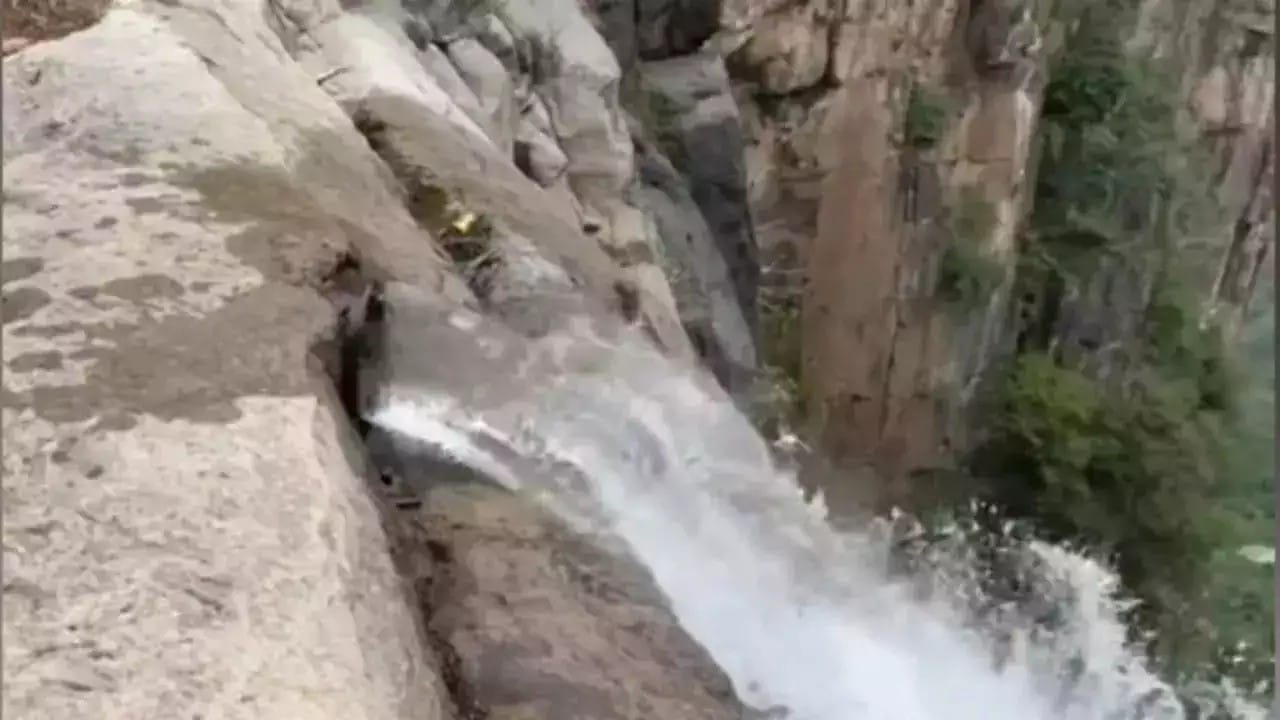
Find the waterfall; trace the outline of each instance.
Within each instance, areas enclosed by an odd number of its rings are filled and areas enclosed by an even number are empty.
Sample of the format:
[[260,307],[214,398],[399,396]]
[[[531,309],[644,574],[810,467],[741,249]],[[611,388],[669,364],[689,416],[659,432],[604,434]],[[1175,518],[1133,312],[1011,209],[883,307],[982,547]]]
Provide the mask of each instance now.
[[422,443],[514,490],[532,494],[581,532],[619,538],[650,571],[683,627],[705,647],[729,676],[743,702],[761,709],[782,708],[791,720],[1153,720],[1184,717],[1169,688],[1153,675],[1127,641],[1114,575],[1097,563],[1060,547],[1032,543],[1024,549],[1039,569],[1056,617],[1051,629],[1013,622],[1001,634],[966,617],[964,582],[929,593],[889,572],[889,541],[876,526],[836,532],[827,522],[820,502],[807,502],[794,478],[774,464],[768,446],[726,396],[698,370],[664,357],[631,328],[604,332],[586,320],[573,320],[536,339],[525,338],[467,310],[445,310],[400,321],[381,394],[367,415],[374,427],[406,441]]

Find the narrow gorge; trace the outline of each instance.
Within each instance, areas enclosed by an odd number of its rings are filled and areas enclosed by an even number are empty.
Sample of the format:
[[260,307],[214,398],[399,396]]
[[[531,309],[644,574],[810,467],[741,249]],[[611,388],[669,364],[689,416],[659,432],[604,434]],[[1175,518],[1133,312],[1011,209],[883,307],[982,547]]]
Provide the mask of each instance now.
[[1270,1],[1092,0],[129,0],[53,3],[6,0],[3,72],[3,714],[14,717],[415,719],[1067,720],[1262,719],[1274,672],[1272,572],[1235,551],[1271,542],[1274,445],[1273,324],[1275,3]]

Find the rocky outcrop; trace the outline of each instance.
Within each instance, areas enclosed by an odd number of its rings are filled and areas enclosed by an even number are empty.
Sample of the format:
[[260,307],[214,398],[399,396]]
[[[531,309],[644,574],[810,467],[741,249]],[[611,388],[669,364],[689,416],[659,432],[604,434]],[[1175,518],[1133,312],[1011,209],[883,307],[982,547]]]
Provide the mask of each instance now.
[[404,584],[391,565],[377,508],[367,492],[359,447],[319,359],[334,322],[335,270],[358,259],[462,303],[467,294],[397,198],[394,181],[347,119],[253,12],[240,5],[198,8],[137,4],[116,9],[91,30],[26,50],[4,60],[4,533],[5,713],[24,717],[74,717],[110,711],[122,716],[446,718],[449,699],[418,633]]
[[448,652],[448,675],[463,708],[487,718],[694,718],[710,720],[744,717],[729,683],[702,648],[680,631],[650,577],[626,557],[625,551],[603,549],[566,529],[542,510],[496,487],[445,483],[429,490],[423,510],[402,519],[396,555],[424,598],[429,631]]
[[942,0],[899,7],[857,1],[829,7],[821,3],[782,4],[756,18],[749,13],[724,39],[746,117],[750,190],[765,266],[790,281],[804,276],[802,374],[811,431],[834,461],[863,463],[888,476],[947,458],[961,423],[947,411],[961,402],[1000,344],[1004,326],[999,289],[961,316],[935,298],[941,260],[965,214],[983,216],[965,239],[976,253],[1004,266],[1006,288],[1015,252],[1014,237],[1026,196],[1028,166],[1042,83],[1035,31],[1026,18],[998,3],[970,4]]
[[655,211],[664,205],[680,211],[655,212],[665,257],[670,261],[668,276],[676,278],[677,299],[688,309],[681,313],[702,356],[730,391],[739,395],[751,387],[757,362],[755,318],[759,268],[752,220],[746,200],[741,123],[722,59],[709,51],[642,63],[636,68],[641,116],[652,135],[641,161],[641,189]]
[[[803,305],[803,397],[811,435],[848,478],[850,465],[863,465],[875,476],[900,479],[913,470],[945,463],[967,444],[968,410],[989,367],[1013,351],[1027,298],[1010,296],[1035,176],[1035,134],[1062,8],[1052,3],[941,0],[903,4],[811,1],[760,3],[725,1],[712,45],[726,58],[743,121],[748,188],[765,287],[785,301],[771,300],[761,312],[776,314]],[[1273,48],[1270,2],[1191,6],[1149,0],[1135,13],[1128,51],[1166,57],[1183,69],[1183,96],[1213,149],[1222,203],[1233,226],[1213,247],[1203,288],[1211,311],[1231,321],[1252,295],[1271,244]],[[1154,263],[1133,277],[1131,263],[1100,259],[1088,282],[1061,298],[1048,344],[1083,349],[1092,365],[1106,365],[1093,350],[1130,336],[1147,304]],[[957,303],[948,288],[957,258],[984,277],[979,295]]]
[[1275,69],[1274,2],[1237,2],[1182,8],[1171,3],[1147,1],[1131,49],[1164,58],[1177,58],[1183,73],[1183,92],[1216,161],[1213,174],[1229,224],[1228,241],[1223,243],[1212,284],[1211,309],[1234,331],[1255,295],[1260,275],[1264,273],[1274,251]]
[[[433,8],[246,1],[178,3],[141,1],[119,5],[86,32],[28,47],[4,59],[4,362],[5,712],[34,718],[90,715],[107,706],[119,715],[424,719],[464,716],[479,702],[496,718],[564,710],[620,719],[651,710],[665,717],[735,717],[739,708],[715,666],[681,630],[642,574],[624,564],[621,595],[592,596],[559,573],[589,563],[588,541],[558,529],[528,501],[487,490],[454,488],[431,495],[422,544],[369,489],[381,486],[347,414],[353,407],[344,327],[365,321],[372,288],[396,283],[437,304],[491,314],[528,336],[580,309],[638,326],[674,357],[691,351],[666,280],[648,260],[624,265],[609,255],[625,229],[634,170],[631,141],[616,99],[617,68],[597,63],[603,43],[577,8],[563,10],[578,37],[539,35],[545,5],[470,24]],[[520,163],[521,145],[540,148],[536,163]],[[455,558],[429,560],[438,545]]]

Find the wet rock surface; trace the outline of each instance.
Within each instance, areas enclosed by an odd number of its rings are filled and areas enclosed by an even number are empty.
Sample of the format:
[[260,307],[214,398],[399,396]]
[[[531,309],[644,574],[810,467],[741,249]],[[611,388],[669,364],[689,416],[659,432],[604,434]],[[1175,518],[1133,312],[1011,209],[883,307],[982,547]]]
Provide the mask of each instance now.
[[[492,719],[543,718],[616,719],[642,717],[718,719],[745,717],[728,682],[706,653],[681,630],[648,575],[617,548],[606,550],[561,525],[535,505],[494,486],[475,483],[436,485],[425,495],[423,508],[400,518],[394,553],[400,566],[413,574],[434,643],[449,648],[448,678],[465,712]],[[422,567],[422,556],[430,557],[430,571]]]

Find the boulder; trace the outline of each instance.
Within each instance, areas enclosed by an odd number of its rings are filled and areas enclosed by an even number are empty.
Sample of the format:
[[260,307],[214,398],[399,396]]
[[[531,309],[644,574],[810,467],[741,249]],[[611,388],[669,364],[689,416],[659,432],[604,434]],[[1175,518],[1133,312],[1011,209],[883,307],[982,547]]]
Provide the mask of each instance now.
[[514,34],[531,42],[533,88],[547,104],[558,143],[569,159],[568,178],[573,191],[585,206],[602,213],[608,203],[618,198],[630,181],[634,172],[632,145],[618,100],[618,86],[622,75],[618,60],[576,0],[512,0],[506,4],[506,21]]
[[402,520],[396,547],[402,567],[412,568],[416,558],[427,555],[433,559],[428,573],[419,572],[416,585],[430,608],[429,631],[439,644],[452,648],[448,660],[460,707],[494,720],[572,717],[617,720],[640,717],[715,720],[746,717],[728,681],[703,648],[682,631],[648,573],[627,558],[622,548],[599,545],[563,526],[530,501],[496,487],[475,483],[436,484],[428,493],[422,510]]
[[[526,40],[536,37],[534,59],[541,67],[535,98],[589,98],[598,115],[579,104],[569,113],[549,100],[547,118],[531,117],[555,134],[568,160],[566,173],[571,194],[553,180],[545,190],[520,171],[516,161],[456,104],[432,77],[420,71],[395,8],[363,8],[356,21],[333,19],[331,11],[312,11],[293,15],[301,62],[319,72],[332,65],[345,69],[324,83],[324,88],[344,107],[401,183],[411,212],[421,224],[449,236],[451,217],[470,216],[480,221],[475,237],[453,238],[473,247],[483,246],[492,256],[512,259],[532,252],[566,272],[570,282],[607,306],[628,302],[618,291],[633,284],[627,274],[607,255],[584,215],[606,213],[631,175],[630,138],[624,133],[625,154],[590,140],[609,129],[617,113],[616,90],[607,82],[618,70],[589,64],[612,56],[576,6],[562,14],[566,29],[579,28],[575,36],[546,35],[545,17],[512,2],[505,14],[514,35]],[[641,292],[639,316],[656,329],[662,345],[675,354],[689,354],[690,346],[665,298]],[[501,65],[479,42],[470,42],[467,54],[484,54],[494,74]],[[610,176],[604,184],[578,183],[592,166]],[[552,173],[555,157],[542,158],[551,165],[529,174]],[[351,27],[351,34],[325,30],[336,27]],[[458,39],[453,46],[469,43]]]
[[515,104],[513,80],[499,59],[475,38],[462,38],[449,44],[447,50],[450,59],[468,86],[478,97],[489,127],[491,136],[502,151],[508,154],[512,152],[513,134],[515,127]]
[[341,276],[390,274],[452,303],[466,303],[469,296],[398,199],[395,182],[341,110],[289,56],[258,2],[248,0],[190,6],[146,1],[118,5],[98,25],[60,40],[33,45],[4,59],[3,355],[5,711],[15,717],[180,717],[432,720],[446,717],[448,702],[402,580],[392,566],[378,510],[366,487],[363,460],[322,361],[336,312],[328,296]]
[[554,138],[554,132],[551,128],[550,117],[544,102],[536,95],[532,95],[521,112],[516,135],[515,154],[517,166],[528,176],[544,187],[550,187],[563,177],[569,161]]

